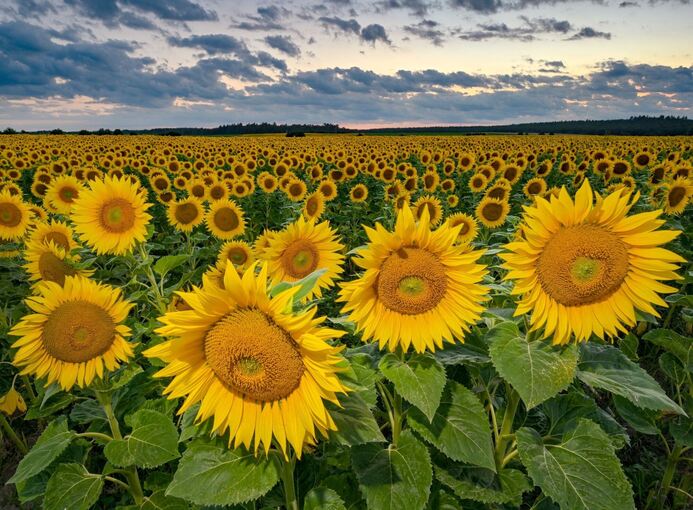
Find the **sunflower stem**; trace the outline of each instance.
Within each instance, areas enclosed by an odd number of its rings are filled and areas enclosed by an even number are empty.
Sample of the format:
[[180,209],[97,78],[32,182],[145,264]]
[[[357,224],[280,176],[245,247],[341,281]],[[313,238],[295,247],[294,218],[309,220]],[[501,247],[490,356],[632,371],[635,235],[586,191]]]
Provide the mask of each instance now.
[[664,507],[674,475],[676,471],[676,467],[682,451],[682,446],[677,444],[673,449],[668,457],[665,470],[658,493],[658,497],[657,508],[661,510]]
[[28,448],[26,444],[16,433],[5,416],[1,411],[0,414],[0,427],[4,430],[5,434],[15,445],[20,452],[25,456],[28,452]]
[[402,420],[403,416],[402,409],[402,397],[395,392],[390,392],[385,384],[378,381],[377,386],[380,391],[384,405],[388,414],[388,417],[392,434],[392,444],[396,446],[402,429]]
[[38,397],[28,376],[26,375],[22,375],[24,376],[21,376],[22,381],[26,389],[29,394],[32,403],[36,404],[38,401]]
[[144,246],[144,243],[139,243],[138,247],[142,260],[146,269],[146,275],[155,294],[156,302],[156,307],[161,315],[165,314],[167,308],[166,301],[160,288],[152,269],[151,259]]
[[496,465],[498,470],[503,467],[503,463],[506,455],[506,450],[508,445],[508,441],[513,439],[515,437],[511,433],[515,415],[519,405],[520,397],[516,390],[507,385],[507,402],[500,431],[499,438],[496,444],[496,453],[495,451]]
[[296,460],[294,455],[292,454],[288,460],[282,460],[281,475],[285,498],[285,502],[287,510],[299,510],[298,500],[297,498],[294,477],[294,469]]
[[[105,413],[114,439],[119,440],[123,438],[120,430],[119,423],[115,415],[112,407],[111,396],[110,392],[103,392],[95,391],[96,396]],[[130,466],[122,471],[127,480],[130,493],[138,506],[142,504],[144,497],[136,466]]]

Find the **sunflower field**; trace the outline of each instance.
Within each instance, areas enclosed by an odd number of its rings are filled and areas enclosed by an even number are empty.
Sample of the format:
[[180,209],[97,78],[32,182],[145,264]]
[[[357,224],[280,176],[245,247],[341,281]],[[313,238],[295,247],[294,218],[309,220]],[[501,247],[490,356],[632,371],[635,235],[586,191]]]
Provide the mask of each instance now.
[[693,140],[689,137],[510,136],[412,136],[204,137],[7,135],[0,142],[0,508],[61,509],[400,509],[680,509],[693,507],[693,400],[691,340],[693,325],[691,210],[687,206],[693,195]]

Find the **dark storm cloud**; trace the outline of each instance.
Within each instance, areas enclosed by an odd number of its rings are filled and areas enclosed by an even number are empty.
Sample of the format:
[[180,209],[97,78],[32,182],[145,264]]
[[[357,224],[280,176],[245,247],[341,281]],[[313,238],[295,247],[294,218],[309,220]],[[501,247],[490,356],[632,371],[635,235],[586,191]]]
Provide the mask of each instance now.
[[445,40],[445,33],[440,28],[440,24],[432,20],[424,19],[416,24],[408,25],[403,28],[404,31],[417,37],[428,40],[437,46],[442,46]]
[[264,40],[267,45],[274,49],[293,57],[299,56],[301,52],[300,48],[293,42],[290,36],[282,36],[279,35],[275,36],[266,36]]
[[611,34],[607,32],[598,31],[590,27],[584,27],[578,32],[569,38],[567,40],[577,40],[598,38],[611,39]]

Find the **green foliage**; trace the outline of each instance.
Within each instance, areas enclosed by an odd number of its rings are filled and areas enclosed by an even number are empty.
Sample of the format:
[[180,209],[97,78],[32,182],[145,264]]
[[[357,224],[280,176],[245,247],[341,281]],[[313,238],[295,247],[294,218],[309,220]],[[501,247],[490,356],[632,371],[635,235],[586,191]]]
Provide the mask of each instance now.
[[104,486],[104,480],[102,475],[89,473],[84,466],[77,464],[60,464],[47,483],[44,502],[44,506],[47,510],[62,509],[88,510],[97,502]]
[[60,417],[49,424],[27,455],[21,460],[15,473],[9,481],[9,483],[18,483],[27,480],[49,466],[68,446],[75,436],[75,432],[68,430],[66,417]]
[[136,465],[148,468],[156,467],[179,457],[177,446],[178,442],[178,432],[175,426],[168,417],[156,411],[144,409],[135,413],[132,418],[132,432],[122,439],[116,439],[108,443],[104,449],[105,456],[112,465],[119,467],[124,467]]

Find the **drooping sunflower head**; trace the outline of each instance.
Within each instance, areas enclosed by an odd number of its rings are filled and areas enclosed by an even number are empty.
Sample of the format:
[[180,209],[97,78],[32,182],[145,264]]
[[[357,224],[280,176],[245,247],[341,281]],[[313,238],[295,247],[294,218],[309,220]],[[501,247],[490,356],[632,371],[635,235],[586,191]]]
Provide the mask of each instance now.
[[171,398],[186,397],[179,414],[201,401],[197,422],[212,418],[214,431],[221,435],[228,434],[229,445],[254,447],[255,454],[262,446],[266,455],[274,440],[287,455],[287,442],[300,458],[304,445],[316,443],[320,434],[324,435],[337,428],[325,406],[325,401],[337,402],[337,394],[348,391],[337,375],[343,368],[343,359],[339,354],[341,347],[333,347],[328,340],[340,337],[342,332],[319,326],[325,319],[315,318],[316,308],[294,313],[288,311],[297,288],[286,290],[273,297],[268,297],[267,266],[263,265],[257,276],[254,264],[241,276],[228,264],[223,276],[225,286],[210,285],[179,294],[191,309],[166,313],[160,320],[165,325],[156,332],[170,339],[144,352],[145,356],[163,359],[168,365],[157,373],[156,377],[174,377],[164,392]]
[[202,223],[205,215],[204,207],[200,199],[191,196],[187,198],[171,202],[167,208],[167,216],[169,223],[177,229],[183,232],[188,232],[192,231],[194,227]]
[[31,374],[40,379],[45,379],[46,386],[57,382],[66,392],[76,385],[86,387],[97,377],[102,378],[105,370],[113,371],[123,362],[133,356],[133,345],[126,340],[131,330],[123,324],[132,305],[122,299],[120,290],[106,285],[102,285],[81,276],[67,276],[63,287],[53,282],[46,282],[38,287],[39,294],[26,300],[26,304],[34,312],[27,315],[10,331],[10,335],[20,337],[12,346],[17,349],[13,362],[21,370],[21,374]]
[[216,237],[223,240],[231,239],[240,235],[245,231],[245,223],[244,214],[241,208],[232,200],[221,200],[212,203],[206,215],[206,224],[212,234]]
[[468,250],[467,245],[455,244],[464,225],[452,226],[447,222],[432,232],[426,210],[418,224],[409,206],[405,206],[398,214],[394,231],[390,232],[377,222],[374,228],[364,227],[370,241],[353,261],[365,271],[358,279],[343,284],[338,301],[344,302],[342,312],[347,313],[362,335],[364,341],[377,341],[381,349],[387,347],[391,352],[399,348],[406,351],[411,347],[417,352],[430,351],[443,348],[443,342],[463,341],[464,332],[480,317],[487,290],[481,283],[487,269],[476,262],[483,252]]
[[323,290],[333,286],[335,281],[341,273],[344,260],[343,247],[336,234],[327,221],[318,223],[306,220],[301,216],[298,220],[288,226],[282,231],[275,234],[270,241],[270,246],[262,257],[269,262],[269,269],[273,284],[283,281],[292,282],[297,281],[318,270],[324,270],[317,280],[315,285],[305,298],[321,297]]
[[13,241],[21,239],[26,232],[30,224],[31,214],[29,206],[22,201],[20,197],[4,192],[0,192],[0,239],[4,240]]
[[49,241],[30,241],[25,248],[24,256],[27,262],[25,268],[29,274],[30,281],[35,282],[53,282],[59,285],[64,285],[66,278],[72,276],[79,275],[87,277],[91,275],[94,271],[90,270],[80,269],[76,267],[77,259],[70,257],[68,252],[62,247],[58,245],[50,239]]
[[652,305],[667,306],[658,294],[676,290],[660,281],[679,279],[675,272],[683,258],[659,246],[676,237],[680,232],[669,230],[657,230],[664,222],[656,218],[663,212],[658,210],[627,216],[633,204],[631,193],[615,192],[593,205],[594,196],[587,179],[573,200],[564,188],[549,200],[538,198],[532,207],[526,207],[522,225],[523,237],[506,245],[507,253],[501,255],[509,272],[505,278],[515,280],[514,294],[522,295],[515,315],[531,312],[532,329],[544,328],[545,337],[553,336],[553,343],[567,343],[573,335],[577,341],[587,341],[593,333],[600,338],[612,337],[634,325],[636,309],[658,316]]
[[89,189],[82,191],[79,199],[75,201],[71,218],[75,225],[75,229],[83,241],[90,245],[99,254],[110,254],[121,255],[132,251],[136,243],[144,241],[147,233],[147,226],[152,217],[146,211],[151,205],[147,203],[144,190],[129,179],[112,176],[107,176],[102,180],[91,181]]

